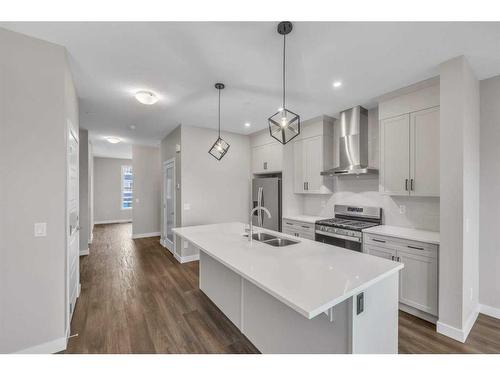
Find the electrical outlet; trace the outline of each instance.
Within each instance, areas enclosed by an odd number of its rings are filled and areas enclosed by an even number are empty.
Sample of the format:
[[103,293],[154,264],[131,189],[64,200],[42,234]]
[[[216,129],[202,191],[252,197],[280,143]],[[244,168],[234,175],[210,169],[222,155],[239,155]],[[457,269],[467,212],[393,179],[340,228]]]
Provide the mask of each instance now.
[[184,240],[183,243],[183,247],[184,249],[188,249],[189,247],[189,242]]
[[406,207],[405,205],[401,205],[400,204],[399,209],[400,214],[405,214],[406,212]]
[[185,203],[184,206],[184,210],[190,210],[191,206],[190,207],[190,203]]
[[42,222],[43,223],[35,223],[34,226],[34,236],[37,237],[46,237],[46,223]]
[[321,206],[322,208],[326,208],[327,204],[328,203],[324,200],[321,201]]

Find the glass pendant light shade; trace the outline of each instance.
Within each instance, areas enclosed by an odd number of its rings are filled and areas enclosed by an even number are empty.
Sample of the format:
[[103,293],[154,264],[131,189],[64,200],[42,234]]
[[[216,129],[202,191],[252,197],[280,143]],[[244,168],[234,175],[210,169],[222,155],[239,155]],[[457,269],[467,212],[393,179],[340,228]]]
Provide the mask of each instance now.
[[230,146],[225,140],[220,137],[219,137],[210,149],[209,153],[218,160],[221,160],[222,158],[227,152]]
[[277,29],[278,33],[283,36],[283,89],[282,106],[278,112],[268,118],[269,130],[271,136],[283,144],[285,144],[300,134],[300,116],[285,107],[286,82],[286,35],[290,33],[293,27],[291,22],[285,21],[279,23]]
[[209,150],[209,154],[211,155],[219,161],[220,161],[227,152],[230,146],[225,140],[221,138],[220,131],[220,100],[221,90],[225,88],[225,85],[222,83],[216,83],[215,88],[219,91],[218,112],[218,138]]
[[300,134],[300,116],[297,114],[285,108],[281,111],[276,112],[274,115],[268,118],[270,135],[277,140],[283,144],[285,144]]

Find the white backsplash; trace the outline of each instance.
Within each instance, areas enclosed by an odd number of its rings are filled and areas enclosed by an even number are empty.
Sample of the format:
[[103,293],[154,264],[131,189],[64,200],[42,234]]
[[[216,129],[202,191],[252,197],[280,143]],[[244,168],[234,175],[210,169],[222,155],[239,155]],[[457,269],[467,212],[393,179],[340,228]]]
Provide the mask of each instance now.
[[[363,176],[350,176],[334,177],[334,194],[324,196],[316,195],[314,196],[310,195],[304,196],[303,207],[303,213],[307,215],[334,217],[334,204],[340,204],[381,207],[383,210],[383,223],[387,225],[393,225],[435,231],[439,231],[439,220],[440,202],[439,198],[419,197],[404,197],[388,196],[380,194],[378,190],[378,176],[370,175]],[[401,213],[401,206],[404,206],[404,213]]]

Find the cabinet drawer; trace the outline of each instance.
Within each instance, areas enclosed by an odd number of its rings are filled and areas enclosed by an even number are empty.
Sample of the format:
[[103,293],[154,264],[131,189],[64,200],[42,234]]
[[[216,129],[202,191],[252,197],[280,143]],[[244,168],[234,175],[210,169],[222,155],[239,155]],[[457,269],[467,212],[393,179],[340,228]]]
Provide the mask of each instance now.
[[438,246],[434,244],[397,238],[393,237],[377,235],[365,233],[364,236],[364,244],[368,245],[372,245],[395,250],[408,252],[416,254],[420,254],[423,256],[437,258],[437,254]]
[[282,231],[285,233],[303,238],[314,240],[315,238],[315,224],[286,219],[283,219],[282,226]]

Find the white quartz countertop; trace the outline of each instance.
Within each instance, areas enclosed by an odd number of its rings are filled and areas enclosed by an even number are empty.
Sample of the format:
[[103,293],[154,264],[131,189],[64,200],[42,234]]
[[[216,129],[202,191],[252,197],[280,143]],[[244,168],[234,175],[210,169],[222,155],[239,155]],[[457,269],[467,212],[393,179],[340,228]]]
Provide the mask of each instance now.
[[282,219],[287,219],[297,221],[314,224],[316,221],[328,219],[327,217],[314,216],[302,215],[287,215],[282,217],[284,218]]
[[397,226],[382,225],[373,227],[362,230],[364,233],[368,233],[387,236],[417,241],[439,245],[440,241],[440,233],[438,232],[423,230],[401,227]]
[[403,264],[369,255],[314,241],[295,237],[276,232],[254,227],[258,232],[265,232],[301,241],[297,244],[283,247],[275,247],[254,240],[250,242],[243,234],[246,225],[242,223],[223,223],[217,224],[177,228],[173,229],[174,233],[184,238],[205,253],[309,319],[314,317],[403,268]]

